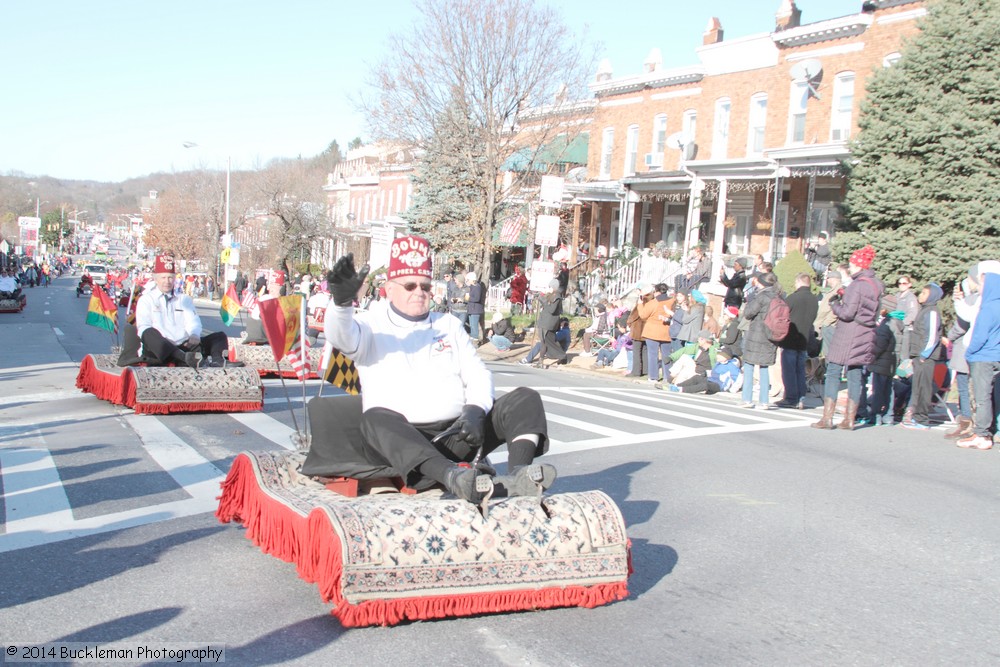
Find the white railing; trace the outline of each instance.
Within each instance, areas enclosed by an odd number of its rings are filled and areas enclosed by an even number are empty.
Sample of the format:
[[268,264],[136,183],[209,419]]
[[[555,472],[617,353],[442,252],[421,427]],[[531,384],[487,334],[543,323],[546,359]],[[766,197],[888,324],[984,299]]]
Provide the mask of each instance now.
[[490,286],[487,291],[485,308],[487,312],[511,312],[511,304],[506,295],[512,281],[513,275],[512,275]]

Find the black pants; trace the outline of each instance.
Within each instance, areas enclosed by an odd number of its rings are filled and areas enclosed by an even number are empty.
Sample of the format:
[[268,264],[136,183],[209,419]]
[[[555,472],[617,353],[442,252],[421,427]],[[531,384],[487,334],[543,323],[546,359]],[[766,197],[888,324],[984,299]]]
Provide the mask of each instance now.
[[934,372],[936,364],[934,360],[918,358],[912,358],[913,366],[913,374],[911,380],[912,387],[909,407],[912,409],[912,420],[925,425],[929,425],[929,413],[933,400],[935,387],[934,382]]
[[720,386],[714,382],[709,380],[706,376],[698,374],[678,384],[678,386],[682,388],[684,393],[700,393],[713,394],[720,391]]
[[[164,338],[162,334],[153,327],[149,327],[143,333],[141,337],[143,348],[143,358],[147,363],[164,365],[172,361],[178,361],[183,362],[184,353],[191,349],[186,342],[178,345]],[[224,332],[215,332],[201,337],[200,342],[200,347],[203,357],[210,355],[216,360],[221,361],[224,353],[228,346],[228,338]]]
[[[438,443],[430,443],[434,437],[451,426],[454,420],[431,424],[411,424],[398,412],[384,408],[373,408],[361,413],[361,397],[314,398],[309,405],[313,444],[301,471],[305,474],[331,477],[342,476],[364,478],[401,476],[412,489],[427,489],[436,482],[425,477],[417,470],[422,464],[439,456],[454,462],[474,460],[476,452],[469,444],[454,437]],[[540,435],[535,457],[548,451],[547,424],[540,395],[533,389],[520,387],[498,398],[487,416],[482,455],[490,453],[506,442],[508,438],[529,434]],[[325,405],[332,406],[333,410],[324,410]]]
[[640,377],[645,374],[646,357],[645,344],[645,340],[634,340],[632,354],[632,368],[629,374],[630,377]]

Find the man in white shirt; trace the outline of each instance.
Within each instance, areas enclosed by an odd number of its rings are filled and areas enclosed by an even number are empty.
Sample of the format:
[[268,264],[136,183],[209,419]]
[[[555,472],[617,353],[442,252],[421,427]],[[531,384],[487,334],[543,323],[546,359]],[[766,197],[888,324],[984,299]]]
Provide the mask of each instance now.
[[[557,475],[554,466],[533,462],[548,449],[547,424],[539,393],[523,386],[494,399],[493,379],[460,321],[452,315],[430,311],[432,278],[429,242],[411,235],[393,240],[386,284],[387,299],[356,315],[352,304],[365,281],[368,267],[355,271],[352,254],[341,258],[327,277],[332,301],[325,314],[325,338],[354,362],[361,380],[363,404],[357,431],[358,443],[336,443],[342,471],[386,469],[404,479],[409,487],[422,491],[439,482],[457,497],[477,504],[492,488],[493,496],[534,495],[551,485]],[[509,474],[500,476],[491,469],[458,465],[475,461],[507,442]],[[314,432],[313,447],[323,437]]]
[[19,298],[20,294],[20,286],[13,274],[10,270],[5,270],[0,276],[0,294],[6,298]]
[[[203,357],[211,357],[211,361],[207,361],[202,365],[210,367],[222,367],[226,365],[226,353],[228,338],[224,332],[216,332],[203,336],[201,321],[189,296],[175,293],[175,283],[174,262],[172,256],[156,256],[153,273],[154,287],[147,289],[137,302],[136,311],[136,326],[142,345],[142,357],[148,364],[165,365],[172,362],[198,368],[197,352],[200,347]],[[242,366],[242,362],[232,362],[228,366]]]

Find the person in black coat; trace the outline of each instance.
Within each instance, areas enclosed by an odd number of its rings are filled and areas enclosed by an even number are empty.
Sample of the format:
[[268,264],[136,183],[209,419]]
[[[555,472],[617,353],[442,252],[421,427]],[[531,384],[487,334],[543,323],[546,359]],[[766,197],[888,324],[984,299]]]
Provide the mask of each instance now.
[[720,282],[728,288],[724,299],[724,307],[735,306],[738,310],[742,305],[744,298],[743,294],[747,281],[746,272],[741,259],[736,259],[733,264],[734,272],[731,277],[727,277],[724,266],[720,268]]
[[567,364],[567,353],[557,341],[556,334],[560,327],[560,317],[562,313],[562,298],[558,279],[553,279],[550,283],[550,292],[539,296],[540,311],[536,323],[536,327],[543,343],[541,357],[535,366],[544,367],[544,361],[546,357],[555,359],[557,364]]
[[795,280],[795,291],[787,296],[785,300],[789,307],[789,328],[787,336],[780,342],[781,354],[781,372],[785,391],[783,399],[777,403],[778,407],[803,409],[803,400],[807,391],[805,368],[809,340],[813,332],[813,326],[818,310],[818,300],[811,290],[811,275],[807,273],[799,273]]

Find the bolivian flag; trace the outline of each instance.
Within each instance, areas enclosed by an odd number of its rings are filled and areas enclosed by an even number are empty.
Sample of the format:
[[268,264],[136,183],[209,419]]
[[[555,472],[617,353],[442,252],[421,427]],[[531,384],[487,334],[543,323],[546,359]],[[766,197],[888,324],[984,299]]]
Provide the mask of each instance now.
[[99,287],[99,286],[94,285],[89,304],[88,313],[86,317],[86,324],[104,329],[110,332],[117,332],[117,308],[109,296]]
[[220,311],[220,316],[225,326],[229,326],[238,314],[240,309],[240,303],[237,296],[234,285],[231,283],[228,287],[226,292],[221,302]]

